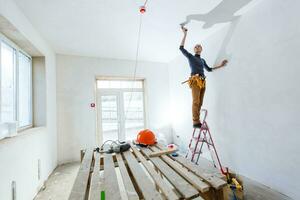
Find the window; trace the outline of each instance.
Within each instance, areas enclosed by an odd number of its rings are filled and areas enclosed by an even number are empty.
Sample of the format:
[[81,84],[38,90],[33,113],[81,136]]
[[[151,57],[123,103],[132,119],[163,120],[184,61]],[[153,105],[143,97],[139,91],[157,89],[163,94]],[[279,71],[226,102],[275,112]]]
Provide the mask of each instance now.
[[0,78],[1,76],[0,85],[0,139],[16,134],[17,130],[20,130],[32,126],[32,63],[31,58],[24,53],[15,45],[3,36],[0,33]]
[[124,80],[98,80],[97,83],[97,88],[108,89],[142,89],[143,87],[143,81]]
[[31,101],[32,103],[31,84],[31,59],[22,53],[19,53],[19,57],[18,78],[18,117],[19,127],[23,127],[30,126],[32,123],[32,114],[31,112],[32,108]]
[[5,44],[6,43],[1,43],[1,121],[4,122],[10,122],[15,121],[15,81],[15,50],[11,47]]

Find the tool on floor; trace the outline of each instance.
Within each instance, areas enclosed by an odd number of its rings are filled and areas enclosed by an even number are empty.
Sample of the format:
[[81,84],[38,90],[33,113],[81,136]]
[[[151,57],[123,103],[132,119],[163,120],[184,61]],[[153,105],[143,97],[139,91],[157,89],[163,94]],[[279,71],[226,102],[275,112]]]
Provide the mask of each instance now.
[[192,136],[188,147],[188,151],[186,155],[186,159],[188,157],[191,152],[191,160],[193,163],[196,155],[197,154],[196,164],[198,164],[199,159],[201,154],[202,154],[204,144],[206,144],[211,156],[214,166],[217,167],[217,164],[222,174],[226,175],[226,173],[223,168],[220,161],[216,148],[214,143],[208,126],[206,120],[208,111],[204,109],[200,110],[204,115],[201,128],[194,128]]
[[242,190],[242,186],[240,184],[237,180],[236,178],[233,178],[231,179],[233,184],[235,185],[236,189],[241,190]]
[[[115,140],[108,140],[104,142],[100,148],[96,148],[96,151],[100,153],[100,152],[105,153],[119,153],[124,152],[130,149],[131,145],[129,143],[118,141],[120,140],[113,141]],[[104,150],[105,144],[109,143],[110,141],[110,145],[106,145],[108,146],[108,149],[106,150]]]
[[[168,144],[167,147],[170,148],[178,148],[177,145],[170,143],[172,144]],[[174,157],[178,157],[179,155],[176,150],[175,152],[171,153],[171,156]]]
[[228,184],[230,188],[232,193],[231,200],[238,200],[242,199],[238,197],[242,196],[238,194],[242,193],[240,192],[243,191],[243,186],[238,182],[237,178],[231,177],[229,177]]

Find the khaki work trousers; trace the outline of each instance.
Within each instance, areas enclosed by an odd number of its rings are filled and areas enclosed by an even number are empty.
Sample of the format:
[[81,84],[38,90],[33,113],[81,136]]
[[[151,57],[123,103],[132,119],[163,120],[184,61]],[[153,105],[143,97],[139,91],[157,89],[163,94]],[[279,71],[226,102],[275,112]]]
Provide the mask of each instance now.
[[189,79],[189,85],[192,91],[192,108],[193,124],[196,124],[200,122],[200,113],[201,107],[203,103],[204,96],[206,87],[206,81],[203,79],[199,78],[199,76],[194,76]]

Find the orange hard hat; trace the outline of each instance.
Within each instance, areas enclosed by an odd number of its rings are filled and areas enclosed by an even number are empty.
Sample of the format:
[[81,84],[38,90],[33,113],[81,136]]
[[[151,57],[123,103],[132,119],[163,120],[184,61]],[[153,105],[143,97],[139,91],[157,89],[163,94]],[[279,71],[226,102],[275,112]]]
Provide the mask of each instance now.
[[143,130],[142,130],[138,133],[136,143],[144,145],[154,145],[156,143],[156,139],[155,135],[151,130],[147,129]]

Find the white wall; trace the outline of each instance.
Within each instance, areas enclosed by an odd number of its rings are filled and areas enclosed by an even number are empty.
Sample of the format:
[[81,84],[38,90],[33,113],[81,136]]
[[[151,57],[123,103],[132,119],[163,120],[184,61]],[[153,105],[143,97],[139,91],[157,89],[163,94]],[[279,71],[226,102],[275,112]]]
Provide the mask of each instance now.
[[[46,120],[47,128],[33,129],[29,130],[18,136],[13,138],[1,140],[0,145],[0,199],[11,199],[11,183],[14,179],[17,184],[17,196],[18,200],[26,200],[33,199],[38,189],[57,165],[57,143],[56,120],[56,80],[55,55],[53,51],[35,30],[30,23],[12,0],[0,0],[0,14],[8,20],[23,35],[46,57],[46,90],[47,100],[46,109],[47,109]],[[37,181],[37,160],[41,158],[41,180]]]
[[[58,136],[59,163],[70,162],[70,161],[79,160],[79,153],[81,149],[97,146],[96,137],[96,109],[90,108],[90,103],[95,102],[95,80],[96,76],[109,76],[132,77],[134,70],[134,62],[132,61],[84,57],[57,55],[57,89],[58,111]],[[162,133],[166,135],[166,139],[170,141],[170,131],[168,115],[169,102],[168,69],[166,64],[146,62],[141,62],[138,67],[137,77],[146,78],[146,112],[148,115],[148,128],[152,129],[157,133]]]
[[46,124],[46,90],[45,69],[45,58],[43,57],[33,57],[32,61],[33,69],[33,73],[32,71],[33,77],[33,120],[34,126],[45,126]]
[[[204,49],[203,56],[210,64],[223,57],[229,57],[230,61],[229,65],[224,69],[208,74],[208,83],[204,106],[209,109],[208,121],[223,163],[240,173],[271,187],[295,199],[300,199],[300,186],[298,182],[300,177],[298,170],[300,164],[299,147],[300,137],[299,133],[300,127],[299,119],[300,107],[300,91],[298,87],[300,83],[299,75],[300,71],[298,56],[300,52],[300,38],[299,13],[300,1],[265,0],[247,13],[239,20],[233,30],[227,27],[214,34],[207,40],[203,42]],[[180,135],[186,146],[191,133],[191,98],[188,89],[179,85],[179,81],[184,80],[184,74],[188,76],[189,70],[183,55],[170,62],[170,67],[175,71],[170,70],[170,77],[171,99],[175,101],[174,104],[183,115],[178,120],[181,124],[174,124],[174,132]],[[225,37],[225,49],[220,48]],[[232,33],[226,37],[228,30]]]

